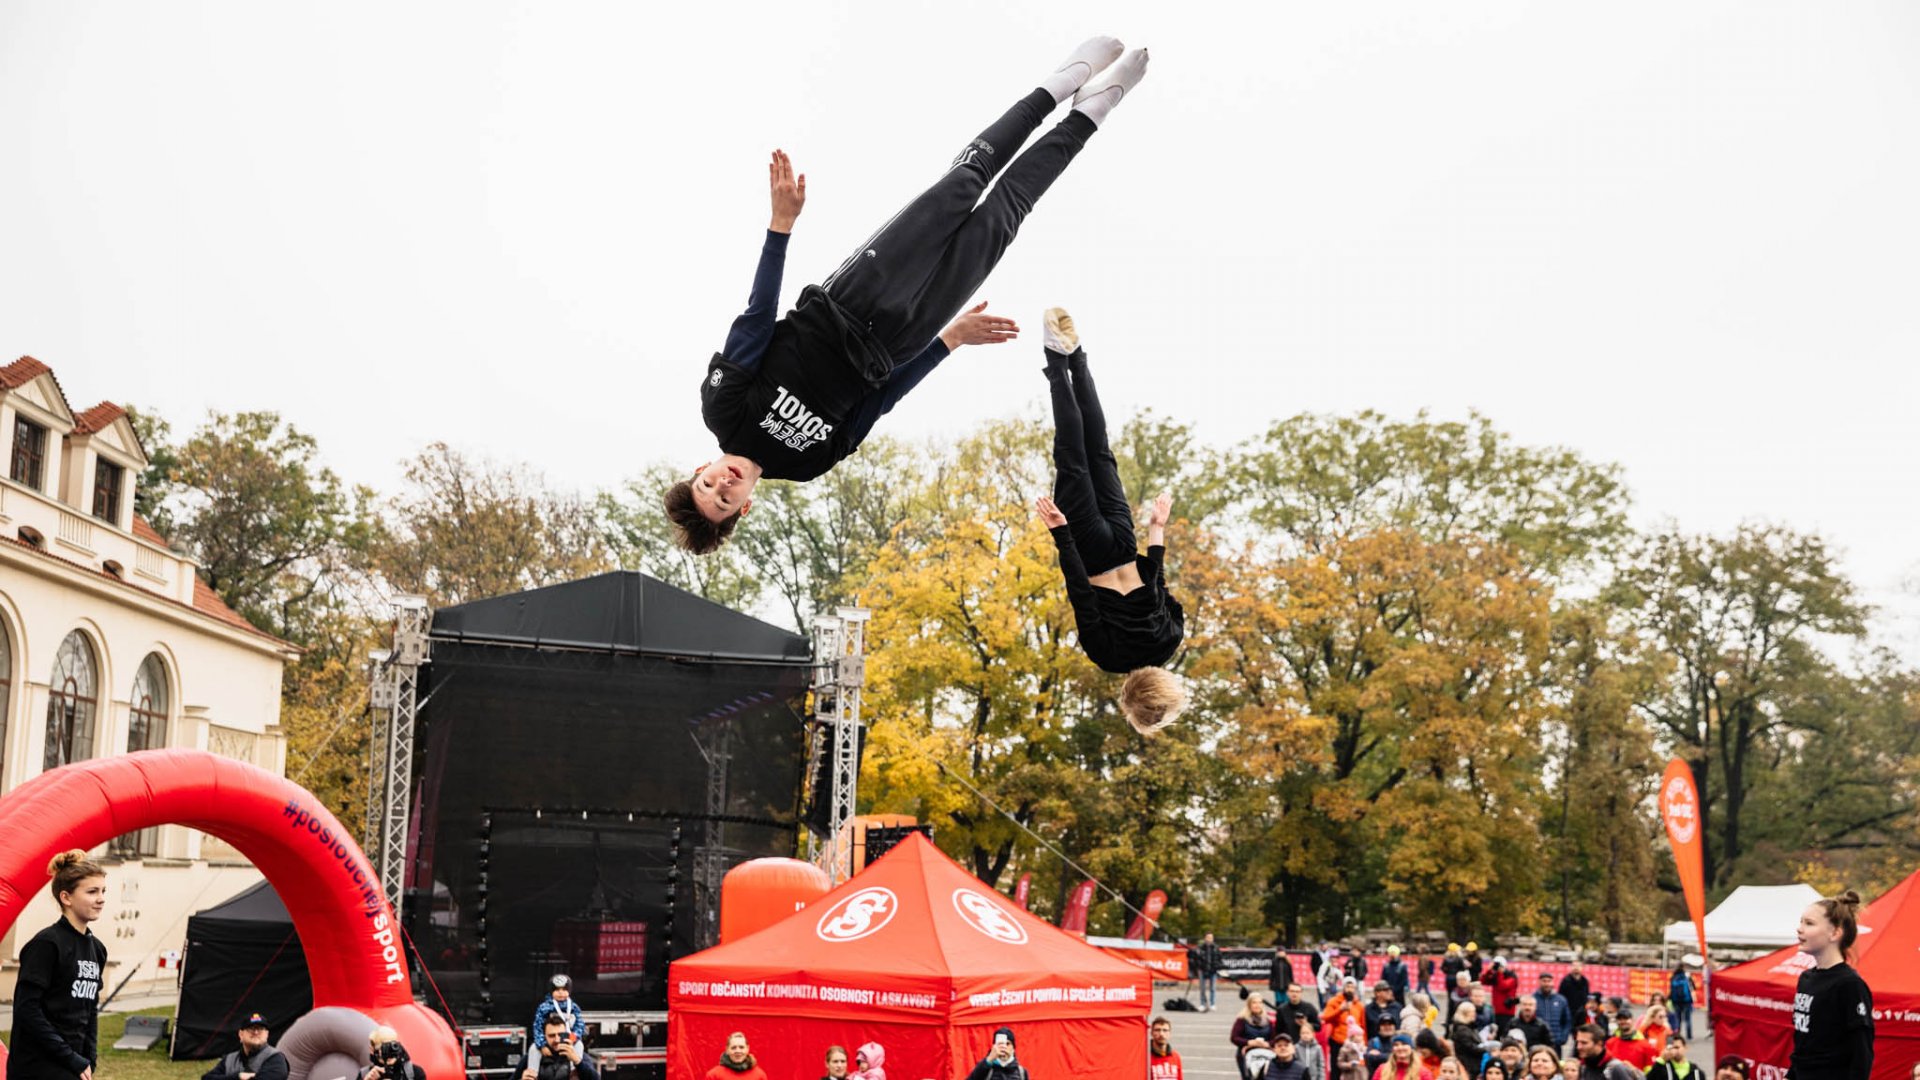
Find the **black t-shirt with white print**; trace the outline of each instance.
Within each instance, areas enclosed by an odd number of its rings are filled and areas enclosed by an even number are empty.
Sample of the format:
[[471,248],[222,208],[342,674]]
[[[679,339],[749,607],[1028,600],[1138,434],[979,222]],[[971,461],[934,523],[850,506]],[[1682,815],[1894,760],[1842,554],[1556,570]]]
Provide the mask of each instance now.
[[64,918],[35,935],[22,950],[13,1011],[13,1027],[6,1070],[9,1080],[76,1077],[97,1061],[97,1011],[107,953],[103,942],[89,931],[78,931]]
[[761,466],[763,478],[805,481],[822,475],[859,446],[849,436],[846,423],[859,405],[885,381],[891,370],[886,356],[876,355],[859,329],[818,286],[809,286],[792,312],[776,323],[764,356],[751,371],[718,354],[710,361],[701,386],[702,416],[723,452],[745,456]]
[[1873,1009],[1871,991],[1859,974],[1849,964],[1841,963],[1825,969],[1811,967],[1799,976],[1793,1007],[1793,1049],[1789,1080],[1866,1080],[1871,1072],[1873,1055]]

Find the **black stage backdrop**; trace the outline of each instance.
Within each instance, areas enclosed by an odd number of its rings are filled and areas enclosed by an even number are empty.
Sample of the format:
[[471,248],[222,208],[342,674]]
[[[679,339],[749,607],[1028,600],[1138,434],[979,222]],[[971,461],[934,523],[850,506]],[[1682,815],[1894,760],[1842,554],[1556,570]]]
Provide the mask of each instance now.
[[416,736],[414,837],[406,921],[434,985],[421,987],[432,1004],[442,995],[459,1022],[528,1023],[555,972],[574,978],[576,999],[587,1009],[664,1009],[666,962],[711,942],[718,899],[696,887],[703,856],[725,868],[748,858],[794,854],[807,749],[801,711],[811,663],[806,639],[632,573],[618,573],[435,612],[431,662],[423,672]]

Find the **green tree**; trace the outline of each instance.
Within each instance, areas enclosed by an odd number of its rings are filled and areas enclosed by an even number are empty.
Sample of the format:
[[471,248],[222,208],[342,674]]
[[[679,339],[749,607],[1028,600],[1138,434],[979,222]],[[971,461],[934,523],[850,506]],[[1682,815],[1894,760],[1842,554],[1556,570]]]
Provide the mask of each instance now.
[[1637,708],[1659,688],[1664,672],[1657,657],[1648,659],[1637,640],[1624,630],[1619,611],[1601,602],[1568,605],[1556,613],[1549,683],[1558,699],[1547,745],[1551,787],[1543,793],[1542,820],[1551,867],[1545,883],[1553,892],[1553,925],[1562,939],[1573,939],[1581,926],[1602,926],[1610,940],[1632,940],[1654,930],[1660,906],[1652,836],[1660,829],[1649,810],[1661,770],[1651,734]]
[[[199,561],[201,576],[224,601],[256,625],[299,643],[303,637],[301,622],[315,605],[324,605],[361,527],[352,498],[335,474],[319,464],[317,442],[270,411],[214,415],[177,450],[162,451],[173,459],[163,503],[171,515],[172,541]],[[166,428],[155,419],[150,431],[162,436]]]
[[771,589],[783,600],[797,629],[807,628],[812,614],[851,601],[853,580],[891,536],[896,525],[911,516],[911,500],[924,484],[923,457],[896,440],[877,438],[864,443],[859,453],[841,462],[825,476],[805,484],[782,481],[763,482],[756,490],[754,507],[735,536],[743,558],[761,573]]
[[1187,562],[1189,580],[1214,611],[1193,640],[1193,674],[1239,702],[1221,746],[1255,776],[1272,778],[1271,830],[1253,840],[1271,860],[1287,939],[1297,941],[1301,914],[1311,909],[1328,932],[1345,933],[1351,923],[1398,913],[1422,925],[1441,925],[1456,933],[1527,921],[1539,833],[1528,795],[1537,788],[1539,736],[1548,710],[1539,686],[1547,652],[1551,593],[1505,545],[1471,540],[1428,542],[1407,529],[1326,540],[1317,551],[1279,559],[1248,552],[1209,566],[1199,550]]
[[1673,678],[1642,710],[1688,761],[1700,795],[1705,864],[1710,885],[1724,886],[1750,847],[1745,809],[1761,773],[1777,762],[1777,749],[1795,729],[1795,716],[1783,708],[1799,684],[1823,678],[1832,665],[1824,650],[1832,640],[1863,637],[1866,611],[1821,538],[1773,525],[1744,525],[1727,538],[1689,535],[1670,530],[1647,538],[1620,576],[1617,594],[1631,609],[1650,646],[1672,663]]
[[1315,551],[1346,536],[1379,529],[1408,529],[1434,542],[1479,536],[1502,543],[1534,571],[1552,577],[1605,554],[1627,536],[1626,497],[1617,466],[1594,464],[1568,449],[1520,446],[1476,412],[1467,423],[1432,421],[1423,412],[1413,421],[1394,421],[1369,410],[1346,418],[1303,414],[1280,422],[1235,454],[1234,487],[1249,522]]
[[148,458],[148,466],[135,481],[134,511],[164,537],[173,532],[173,524],[167,502],[175,487],[175,473],[178,467],[178,451],[172,440],[171,425],[158,414],[133,405],[127,405],[127,418]]
[[472,459],[440,443],[432,443],[406,466],[406,489],[386,503],[367,543],[368,563],[394,590],[426,596],[434,606],[446,606],[576,579],[615,568],[604,531],[592,505],[576,497],[549,489],[541,478],[525,470]]
[[1920,852],[1920,675],[1884,650],[1863,657],[1865,670],[1857,674],[1819,667],[1781,690],[1778,715],[1794,737],[1765,745],[1767,781],[1757,785],[1747,808],[1756,825],[1748,831],[1753,845],[1737,875],[1742,881],[1777,875],[1780,867],[1813,860],[1868,896],[1907,874]]

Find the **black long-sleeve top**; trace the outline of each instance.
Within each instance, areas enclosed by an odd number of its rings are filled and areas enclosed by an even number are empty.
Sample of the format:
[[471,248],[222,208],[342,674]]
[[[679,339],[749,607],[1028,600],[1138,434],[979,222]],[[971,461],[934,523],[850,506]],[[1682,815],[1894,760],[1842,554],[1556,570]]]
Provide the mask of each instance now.
[[1152,545],[1145,556],[1135,556],[1142,587],[1126,594],[1092,585],[1087,570],[1074,543],[1069,526],[1063,525],[1050,530],[1058,552],[1081,648],[1095,664],[1108,673],[1124,674],[1138,668],[1162,665],[1171,659],[1184,637],[1184,610],[1167,590],[1163,571],[1164,545]]
[[35,935],[22,950],[13,1011],[13,1028],[6,1071],[8,1080],[43,1080],[48,1077],[76,1076],[96,1064],[98,1000],[107,954],[104,944],[89,931],[78,931],[65,918]]
[[753,459],[768,479],[811,480],[857,450],[876,422],[944,360],[950,351],[938,336],[910,360],[897,366],[864,325],[846,313],[821,287],[808,285],[787,317],[775,319],[788,236],[768,230],[746,309],[732,324],[724,348],[710,360],[701,384],[702,417],[723,451]]
[[1787,1080],[1869,1080],[1874,1058],[1873,1003],[1870,989],[1853,967],[1842,962],[1829,968],[1811,968],[1801,973],[1797,983],[1793,1009],[1793,1047]]

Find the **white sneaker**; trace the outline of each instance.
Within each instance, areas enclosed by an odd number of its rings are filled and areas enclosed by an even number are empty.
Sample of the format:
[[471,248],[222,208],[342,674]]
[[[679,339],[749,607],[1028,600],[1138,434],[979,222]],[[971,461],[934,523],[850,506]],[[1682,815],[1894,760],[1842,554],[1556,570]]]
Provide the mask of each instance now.
[[1096,96],[1118,88],[1119,93],[1113,95],[1112,104],[1117,104],[1120,99],[1143,79],[1148,65],[1148,51],[1144,48],[1130,50],[1117,62],[1108,67],[1104,72],[1092,78],[1075,92],[1073,100],[1076,105]]
[[[1116,38],[1102,35],[1094,37],[1077,46],[1070,56],[1056,70],[1056,74],[1072,72],[1079,80],[1081,85],[1108,67],[1124,53],[1124,45]],[[1075,67],[1084,68],[1084,74],[1072,71]]]
[[1055,307],[1046,310],[1044,317],[1043,338],[1045,349],[1069,357],[1079,348],[1079,339],[1072,318],[1063,308]]

